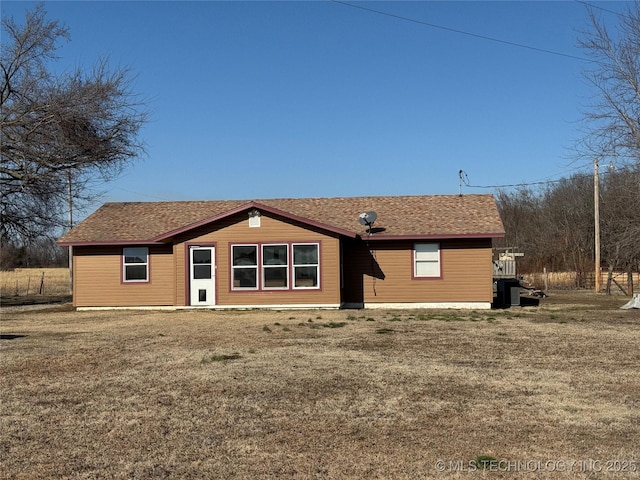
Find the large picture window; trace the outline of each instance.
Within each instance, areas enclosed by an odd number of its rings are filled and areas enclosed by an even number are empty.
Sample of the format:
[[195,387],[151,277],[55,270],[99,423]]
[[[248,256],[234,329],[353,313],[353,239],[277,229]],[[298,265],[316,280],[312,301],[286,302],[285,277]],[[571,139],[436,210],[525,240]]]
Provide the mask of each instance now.
[[123,249],[123,280],[126,282],[149,282],[149,256],[147,247],[128,247]]
[[319,288],[320,271],[318,243],[304,244],[287,244],[231,245],[232,259],[232,290],[278,290],[314,288]]
[[414,276],[421,278],[437,278],[441,276],[440,253],[440,247],[439,243],[416,243],[414,246]]

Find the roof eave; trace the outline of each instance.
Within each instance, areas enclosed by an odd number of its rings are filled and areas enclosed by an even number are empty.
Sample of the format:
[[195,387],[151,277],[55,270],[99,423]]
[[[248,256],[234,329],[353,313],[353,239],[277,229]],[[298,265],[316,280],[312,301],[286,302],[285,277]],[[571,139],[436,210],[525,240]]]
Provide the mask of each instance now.
[[487,233],[449,234],[445,233],[439,234],[398,235],[388,235],[370,234],[372,235],[364,234],[359,234],[359,237],[368,241],[399,240],[432,240],[455,239],[475,239],[498,238],[502,238],[506,235],[504,232],[496,232],[492,233]]
[[154,238],[153,241],[163,243],[172,239],[176,236],[189,231],[229,217],[238,213],[252,209],[258,209],[296,221],[311,226],[352,238],[357,238],[357,233],[311,220],[307,218],[301,217],[255,201],[252,201],[227,211],[162,234]]
[[91,246],[123,246],[134,245],[155,246],[166,245],[167,242],[161,242],[150,240],[117,240],[107,241],[103,240],[97,241],[75,241],[57,241],[56,244],[61,247]]

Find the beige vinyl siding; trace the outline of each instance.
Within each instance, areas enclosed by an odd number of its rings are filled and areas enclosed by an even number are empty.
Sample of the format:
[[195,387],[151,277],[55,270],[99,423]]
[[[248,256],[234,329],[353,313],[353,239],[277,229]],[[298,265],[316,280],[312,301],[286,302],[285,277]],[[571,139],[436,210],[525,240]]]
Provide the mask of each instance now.
[[173,257],[170,246],[149,247],[149,265],[150,281],[143,283],[122,283],[122,247],[77,247],[73,248],[74,258],[74,306],[78,307],[109,306],[162,306],[174,304],[173,283],[175,278]]
[[[353,268],[353,272],[348,274],[350,285],[345,285],[345,301],[350,302],[379,303],[411,303],[422,302],[427,303],[450,302],[491,302],[493,297],[492,285],[491,240],[437,240],[440,245],[442,278],[413,278],[413,241],[393,242],[370,242],[369,248],[362,242],[347,247],[351,261],[347,268]],[[431,243],[428,241],[422,241],[418,243]]]
[[[491,239],[440,240],[442,278],[413,278],[413,241],[374,241],[343,239],[344,285],[341,291],[340,275],[341,239],[335,234],[263,211],[260,227],[250,227],[247,211],[184,233],[175,238],[173,245],[149,247],[150,283],[122,283],[122,247],[101,247],[79,246],[74,248],[74,306],[138,306],[189,305],[188,245],[215,245],[216,306],[307,305],[339,305],[343,303],[430,303],[453,302],[492,302]],[[233,291],[231,287],[230,246],[236,244],[267,244],[318,243],[320,260],[320,289]]]
[[[260,306],[265,305],[340,305],[339,268],[339,241],[337,237],[295,222],[287,221],[274,215],[263,213],[260,219],[261,227],[249,227],[248,212],[244,212],[209,226],[201,228],[177,239],[174,249],[176,261],[176,294],[179,305],[188,305],[188,268],[187,245],[214,244],[216,248],[216,302],[217,306],[234,305]],[[319,243],[320,269],[320,289],[308,289],[257,291],[232,291],[230,279],[230,246],[236,244],[263,244],[266,243]]]

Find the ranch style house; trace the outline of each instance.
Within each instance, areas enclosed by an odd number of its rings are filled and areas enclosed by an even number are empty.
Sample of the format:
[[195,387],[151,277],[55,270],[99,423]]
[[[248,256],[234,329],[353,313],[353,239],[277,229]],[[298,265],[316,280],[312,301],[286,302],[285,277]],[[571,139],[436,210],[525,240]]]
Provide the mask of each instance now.
[[434,195],[430,196],[391,196],[203,201],[106,203],[60,239],[58,245],[72,247],[73,275],[73,303],[76,308],[112,307],[291,308],[490,308],[493,298],[492,259],[492,238],[504,237],[504,229],[493,195]]

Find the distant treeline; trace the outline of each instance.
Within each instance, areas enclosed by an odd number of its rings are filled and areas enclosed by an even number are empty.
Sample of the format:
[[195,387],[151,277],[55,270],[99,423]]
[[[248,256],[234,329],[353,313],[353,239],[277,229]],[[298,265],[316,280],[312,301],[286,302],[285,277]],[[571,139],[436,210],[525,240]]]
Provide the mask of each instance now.
[[[585,272],[594,271],[595,247],[595,219],[594,175],[580,174],[548,184],[541,188],[524,187],[511,191],[502,190],[497,192],[496,197],[506,232],[506,237],[495,242],[495,247],[513,247],[525,256],[518,258],[518,272],[523,273],[541,272],[545,268],[549,271],[562,271]],[[599,181],[599,206],[602,267],[628,272],[640,270],[640,163],[619,168],[605,168],[600,170]]]
[[55,239],[46,237],[37,239],[21,245],[17,245],[4,239],[1,241],[0,250],[0,270],[10,270],[15,268],[56,267],[63,267],[68,266],[68,249],[60,247],[55,243]]

